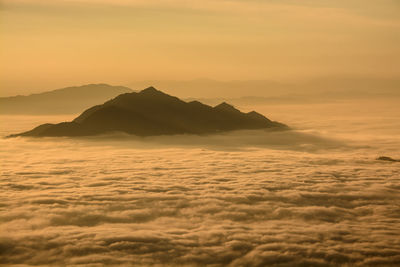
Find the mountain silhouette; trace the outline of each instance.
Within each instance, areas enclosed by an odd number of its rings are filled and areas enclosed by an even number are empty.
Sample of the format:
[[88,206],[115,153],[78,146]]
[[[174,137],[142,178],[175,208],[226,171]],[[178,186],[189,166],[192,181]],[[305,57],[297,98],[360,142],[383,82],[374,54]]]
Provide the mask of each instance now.
[[141,136],[182,134],[208,134],[226,131],[249,129],[259,129],[268,128],[284,130],[289,128],[286,125],[272,121],[254,111],[247,113],[243,113],[227,103],[222,103],[214,107],[209,106],[197,101],[186,102],[157,90],[152,86],[137,93],[135,92],[122,94],[102,104],[89,108],[71,122],[65,122],[57,124],[43,124],[30,131],[11,136],[84,136],[101,134],[118,131]]
[[130,88],[119,86],[113,86],[106,84],[89,84],[84,86],[69,87],[41,93],[24,96],[0,97],[0,114],[27,114],[31,115],[46,114],[72,114],[80,112],[85,109],[96,104],[104,102],[111,98],[123,93],[132,92]]

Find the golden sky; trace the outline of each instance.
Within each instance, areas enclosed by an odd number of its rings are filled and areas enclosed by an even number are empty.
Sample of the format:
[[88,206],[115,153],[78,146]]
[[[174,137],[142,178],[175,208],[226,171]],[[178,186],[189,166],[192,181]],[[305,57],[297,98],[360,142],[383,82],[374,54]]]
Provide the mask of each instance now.
[[72,85],[103,82],[115,84],[126,84],[133,81],[151,79],[174,79],[181,80],[203,78],[226,80],[251,79],[270,80],[292,80],[328,75],[368,75],[392,77],[400,75],[400,0],[179,0],[0,0],[0,95],[7,95],[39,91]]

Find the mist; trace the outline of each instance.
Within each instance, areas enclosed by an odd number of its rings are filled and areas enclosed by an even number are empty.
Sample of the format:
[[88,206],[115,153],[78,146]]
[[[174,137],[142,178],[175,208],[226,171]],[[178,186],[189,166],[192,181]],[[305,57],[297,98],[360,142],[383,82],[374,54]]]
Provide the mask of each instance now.
[[[210,264],[217,266],[271,265],[280,266],[395,266],[399,261],[399,185],[400,169],[397,163],[378,161],[376,157],[384,155],[399,159],[399,112],[397,101],[387,99],[383,101],[336,101],[328,103],[271,105],[265,104],[238,106],[244,110],[255,110],[286,123],[291,127],[291,131],[239,131],[215,135],[139,137],[119,133],[83,138],[1,138],[1,191],[2,207],[0,211],[1,252],[0,261],[8,265],[77,265],[198,266]],[[4,115],[0,117],[1,136],[17,131],[23,131],[41,123],[72,120],[77,115],[38,116]]]
[[[365,104],[353,103],[314,106],[302,105],[257,107],[295,127],[293,131],[277,132],[263,131],[242,131],[210,136],[166,136],[143,138],[118,134],[85,138],[14,138],[1,140],[1,190],[2,208],[0,212],[1,262],[10,265],[23,263],[29,265],[71,265],[196,266],[212,264],[218,266],[263,266],[272,264],[276,266],[395,266],[399,261],[399,169],[398,164],[377,161],[376,156],[383,154],[399,158],[398,111],[395,106],[370,105],[362,112],[353,112]],[[69,116],[1,116],[2,134],[45,120],[67,120]],[[364,116],[376,114],[367,121]],[[378,114],[386,119],[378,119]]]
[[84,0],[64,1],[34,0],[3,0],[1,8],[1,35],[0,92],[2,96],[36,93],[72,85],[103,83],[128,86],[134,82],[148,80],[190,80],[202,78],[226,81],[237,80],[262,80],[288,82],[322,77],[353,76],[399,79],[400,72],[398,28],[400,24],[398,13],[400,8],[398,2],[390,0],[308,1],[246,1],[242,0],[222,1],[173,0],[167,1],[148,1],[126,0],[122,1],[100,0],[88,1]]

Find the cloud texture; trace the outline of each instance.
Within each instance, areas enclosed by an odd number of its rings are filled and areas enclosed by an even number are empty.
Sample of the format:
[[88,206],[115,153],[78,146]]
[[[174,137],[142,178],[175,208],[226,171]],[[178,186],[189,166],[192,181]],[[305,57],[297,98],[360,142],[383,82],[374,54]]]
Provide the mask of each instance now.
[[[375,103],[343,103],[314,105],[268,106],[256,109],[295,128],[302,128],[301,132],[278,132],[248,131],[217,136],[138,138],[118,135],[118,141],[108,138],[74,139],[0,139],[0,265],[92,266],[114,265],[139,266],[292,266],[398,266],[400,262],[400,164],[374,160],[378,156],[385,155],[400,158],[399,110],[397,103]],[[41,123],[71,118],[39,117],[0,117],[0,136],[27,129]],[[345,141],[339,142],[308,133],[316,130]]]
[[394,266],[400,263],[400,188],[399,184],[400,168],[395,164],[377,162],[361,153],[334,151],[316,154],[284,150],[252,149],[237,151],[220,151],[198,148],[186,148],[138,149],[88,144],[83,147],[81,141],[27,141],[15,139],[3,141],[1,176],[0,206],[0,262],[7,264],[90,266],[124,264],[128,265],[241,266]]

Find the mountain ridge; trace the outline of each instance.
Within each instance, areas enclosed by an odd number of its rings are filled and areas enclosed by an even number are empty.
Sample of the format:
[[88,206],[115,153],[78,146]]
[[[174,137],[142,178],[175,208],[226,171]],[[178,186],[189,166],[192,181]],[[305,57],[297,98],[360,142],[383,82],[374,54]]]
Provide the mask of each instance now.
[[121,94],[101,104],[87,109],[72,121],[55,124],[47,124],[41,125],[30,131],[10,136],[83,136],[103,134],[116,131],[141,136],[165,135],[178,134],[209,134],[226,131],[249,129],[261,129],[266,128],[283,130],[288,129],[287,125],[272,121],[255,111],[244,113],[238,110],[231,105],[224,102],[214,107],[209,106],[197,101],[187,102],[158,90],[153,87],[149,87],[141,91]]
[[112,97],[125,93],[132,92],[132,89],[122,86],[114,86],[102,83],[98,84],[90,84],[79,86],[74,86],[62,88],[44,92],[27,95],[20,95],[8,97],[0,97],[0,114],[28,114],[32,115],[49,114],[72,114],[80,111],[98,103],[102,103]]

